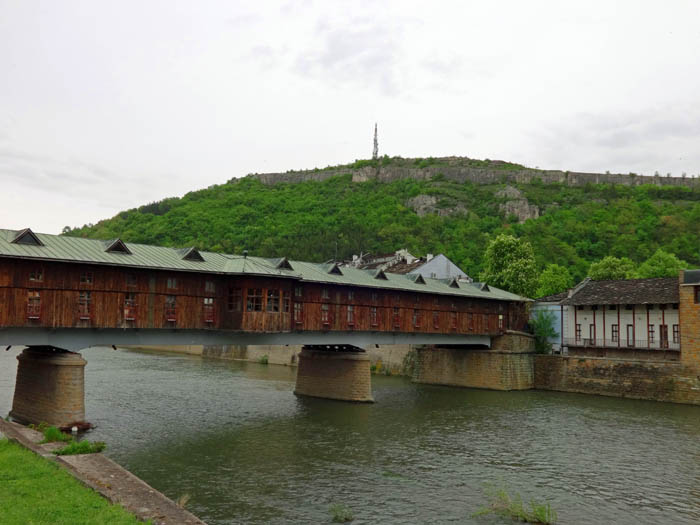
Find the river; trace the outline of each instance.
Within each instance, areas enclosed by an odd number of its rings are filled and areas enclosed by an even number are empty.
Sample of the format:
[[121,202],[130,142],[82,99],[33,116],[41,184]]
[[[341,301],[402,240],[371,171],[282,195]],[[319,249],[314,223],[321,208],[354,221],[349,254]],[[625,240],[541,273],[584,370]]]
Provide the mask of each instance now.
[[[88,363],[86,370],[86,407],[88,419],[97,426],[88,439],[107,441],[109,456],[173,499],[189,494],[188,509],[210,524],[265,523],[330,523],[329,505],[337,502],[348,506],[355,514],[354,524],[455,523],[513,523],[496,517],[476,518],[471,515],[486,503],[484,488],[491,485],[553,504],[562,524],[696,524],[700,522],[700,407],[550,392],[501,392],[416,385],[404,378],[373,376],[374,404],[366,405],[294,397],[295,368],[214,360],[186,355],[92,348],[82,352]],[[0,351],[0,416],[10,411],[18,350]]]

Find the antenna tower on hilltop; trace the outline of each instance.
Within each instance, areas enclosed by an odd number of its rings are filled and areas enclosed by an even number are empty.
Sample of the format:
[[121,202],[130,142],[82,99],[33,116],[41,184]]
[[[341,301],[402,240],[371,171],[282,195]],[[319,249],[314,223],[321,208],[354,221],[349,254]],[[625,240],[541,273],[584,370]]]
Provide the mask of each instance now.
[[375,123],[374,136],[373,152],[372,157],[374,160],[378,159],[378,140],[377,127],[377,123]]

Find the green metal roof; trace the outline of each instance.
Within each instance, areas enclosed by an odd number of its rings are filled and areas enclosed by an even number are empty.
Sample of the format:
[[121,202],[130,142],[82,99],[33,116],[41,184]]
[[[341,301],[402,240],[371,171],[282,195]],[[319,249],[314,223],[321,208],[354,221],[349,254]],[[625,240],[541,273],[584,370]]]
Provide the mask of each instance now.
[[[450,286],[451,280],[424,278],[425,284],[416,281],[416,276],[384,273],[386,279],[378,278],[379,272],[345,267],[338,268],[343,275],[328,272],[336,265],[330,264],[320,264],[301,261],[288,261],[292,269],[278,267],[284,258],[266,258],[231,255],[200,251],[203,261],[182,259],[190,250],[131,243],[123,243],[131,253],[113,252],[106,251],[117,239],[107,241],[46,234],[34,234],[29,230],[0,230],[0,257],[22,258],[155,269],[238,275],[254,275],[297,279],[302,281],[368,287],[372,288],[508,301],[528,301],[528,299],[491,286],[484,290],[478,285],[458,281],[459,288]],[[22,234],[31,237],[31,233],[44,245],[36,245],[12,242]]]

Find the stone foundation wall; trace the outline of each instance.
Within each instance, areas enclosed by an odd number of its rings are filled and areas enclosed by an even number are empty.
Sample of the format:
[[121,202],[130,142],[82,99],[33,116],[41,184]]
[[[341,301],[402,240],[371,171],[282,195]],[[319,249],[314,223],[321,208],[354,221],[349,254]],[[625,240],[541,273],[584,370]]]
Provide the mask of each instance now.
[[371,391],[371,378],[369,357],[363,352],[340,352],[322,351],[303,349],[299,356],[296,384],[294,393],[298,395],[340,400],[363,402],[373,402]]
[[38,424],[43,422],[59,427],[85,420],[84,387],[84,369],[86,362],[79,354],[68,352],[54,352],[27,348],[17,358],[19,362],[12,409],[9,415],[17,421],[26,424]]
[[550,390],[642,399],[694,404],[700,404],[700,372],[681,363],[642,361],[588,357],[538,355],[534,357],[534,389]]

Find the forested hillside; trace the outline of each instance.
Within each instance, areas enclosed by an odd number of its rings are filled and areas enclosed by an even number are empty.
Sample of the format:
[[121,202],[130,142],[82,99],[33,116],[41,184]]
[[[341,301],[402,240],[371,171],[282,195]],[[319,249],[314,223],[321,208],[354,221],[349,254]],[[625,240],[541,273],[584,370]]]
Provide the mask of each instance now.
[[201,249],[237,253],[247,248],[250,254],[322,261],[335,257],[346,258],[358,252],[389,252],[405,247],[417,255],[443,252],[476,278],[482,269],[487,242],[499,233],[508,233],[531,242],[539,269],[553,263],[566,267],[577,281],[585,276],[591,263],[609,255],[628,257],[639,264],[661,248],[696,266],[700,266],[700,189],[680,186],[654,186],[590,185],[574,187],[558,183],[548,184],[535,180],[527,184],[480,184],[450,181],[439,175],[426,180],[405,179],[387,183],[378,181],[354,182],[350,173],[325,180],[265,185],[252,176],[132,209],[100,223],[64,231],[69,235],[108,239],[118,237],[126,241],[181,247],[193,245]]

